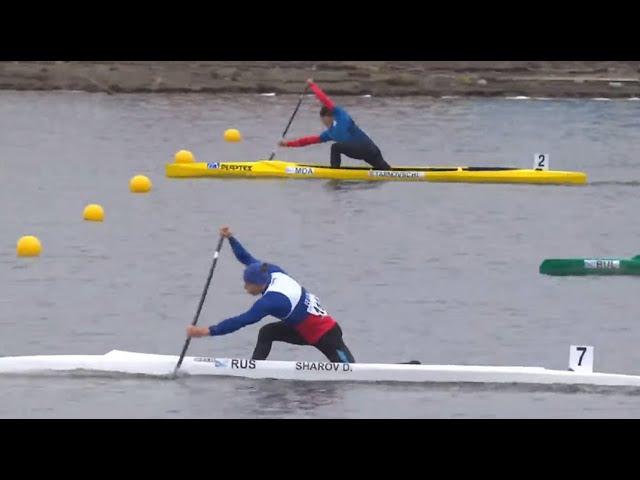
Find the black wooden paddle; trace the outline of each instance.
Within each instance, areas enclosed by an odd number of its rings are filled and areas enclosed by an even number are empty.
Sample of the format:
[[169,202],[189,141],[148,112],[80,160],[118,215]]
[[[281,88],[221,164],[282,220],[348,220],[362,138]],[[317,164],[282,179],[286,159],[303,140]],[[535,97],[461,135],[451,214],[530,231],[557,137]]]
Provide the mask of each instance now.
[[[307,84],[300,97],[296,107],[293,113],[290,118],[288,123],[282,135],[282,139],[284,139],[285,138],[288,131],[297,112],[308,89],[309,85]],[[273,157],[274,159],[276,153],[275,149],[274,149],[271,154],[268,160],[273,160]]]
[[[195,326],[198,321],[207,293],[219,255],[219,253],[222,247],[225,237],[221,235],[214,255],[213,260],[205,286],[194,318],[191,325]],[[174,370],[174,376],[175,376],[182,363],[187,350],[190,343],[190,336],[186,340],[179,359],[177,364]]]

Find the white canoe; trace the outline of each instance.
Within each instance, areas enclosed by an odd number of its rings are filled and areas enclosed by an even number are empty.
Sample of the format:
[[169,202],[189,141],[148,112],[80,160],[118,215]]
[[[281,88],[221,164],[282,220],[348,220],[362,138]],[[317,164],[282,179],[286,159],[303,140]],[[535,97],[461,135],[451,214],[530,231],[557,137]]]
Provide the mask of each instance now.
[[[504,366],[415,365],[399,364],[369,364],[365,363],[347,364],[324,362],[262,361],[240,359],[198,357],[185,357],[179,373],[193,375],[228,376],[261,379],[272,379],[314,381],[464,383],[492,383],[618,386],[640,386],[640,376],[604,373],[551,370],[540,367]],[[147,354],[114,350],[104,355],[61,355],[6,357],[0,357],[0,374],[41,374],[51,372],[85,372],[161,376],[172,375],[178,356]]]

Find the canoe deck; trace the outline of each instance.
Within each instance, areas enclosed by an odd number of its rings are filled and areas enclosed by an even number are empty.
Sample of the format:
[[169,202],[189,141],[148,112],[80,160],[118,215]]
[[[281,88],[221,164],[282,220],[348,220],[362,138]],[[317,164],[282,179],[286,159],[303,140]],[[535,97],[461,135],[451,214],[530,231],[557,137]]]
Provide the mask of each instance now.
[[170,178],[200,178],[204,177],[221,178],[280,178],[303,179],[325,179],[355,181],[393,181],[418,182],[490,183],[541,184],[571,185],[582,185],[587,183],[587,175],[582,172],[524,169],[513,167],[478,167],[456,166],[412,167],[396,167],[389,171],[375,170],[365,167],[352,167],[332,168],[320,165],[301,164],[276,160],[262,160],[253,162],[214,162],[172,163],[166,165],[166,176]]

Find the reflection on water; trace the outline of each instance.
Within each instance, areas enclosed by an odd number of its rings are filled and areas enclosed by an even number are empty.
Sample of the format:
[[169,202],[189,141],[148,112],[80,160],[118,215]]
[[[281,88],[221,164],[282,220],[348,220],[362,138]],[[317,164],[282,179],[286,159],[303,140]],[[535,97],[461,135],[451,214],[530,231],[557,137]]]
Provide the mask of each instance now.
[[273,380],[264,380],[262,381],[255,381],[243,388],[245,394],[249,394],[251,398],[255,400],[254,406],[251,410],[252,414],[262,417],[312,416],[314,411],[322,407],[338,407],[341,402],[345,385],[336,383],[322,382],[308,382]]
[[373,190],[382,187],[384,182],[364,182],[341,180],[336,180],[332,179],[327,181],[324,185],[324,189],[331,191],[346,191],[369,190]]
[[589,182],[589,186],[595,187],[620,186],[626,186],[635,187],[640,186],[640,181],[636,180],[630,180],[628,181],[601,181]]
[[352,387],[342,382],[316,382],[264,379],[253,379],[226,377],[185,376],[176,380],[185,394],[197,404],[190,408],[196,410],[202,409],[201,398],[215,396],[225,403],[224,407],[214,406],[205,409],[206,417],[219,417],[221,409],[224,412],[222,416],[233,418],[246,417],[317,417],[322,409],[324,416],[333,411],[336,416],[341,416],[339,411],[344,401],[344,394]]

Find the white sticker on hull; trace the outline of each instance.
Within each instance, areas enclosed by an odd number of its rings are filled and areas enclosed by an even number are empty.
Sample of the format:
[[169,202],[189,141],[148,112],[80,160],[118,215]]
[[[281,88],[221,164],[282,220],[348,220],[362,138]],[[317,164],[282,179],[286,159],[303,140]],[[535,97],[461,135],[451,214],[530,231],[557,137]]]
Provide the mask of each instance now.
[[299,167],[289,166],[285,168],[285,172],[289,174],[306,175],[313,175],[314,173],[313,168],[309,167]]
[[296,370],[311,371],[333,371],[337,372],[339,371],[348,372],[352,371],[350,364],[346,363],[320,362],[296,362]]
[[405,178],[417,178],[424,177],[424,172],[414,171],[392,171],[374,170],[369,171],[369,176],[380,177]]
[[585,259],[584,262],[584,267],[588,269],[620,269],[620,260],[594,259]]
[[195,357],[193,362],[208,363],[213,363],[216,368],[246,369],[255,369],[256,365],[255,360],[243,359],[218,359],[210,357]]
[[208,357],[196,357],[195,356],[194,361],[195,362],[213,363],[216,368],[228,368],[229,366],[229,361],[227,360],[219,360],[214,358]]

